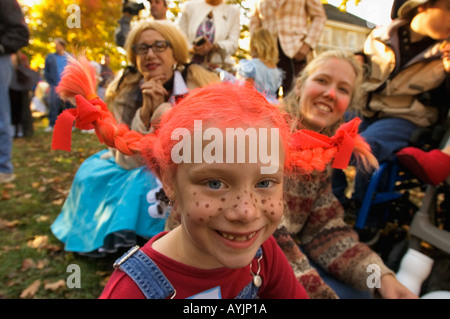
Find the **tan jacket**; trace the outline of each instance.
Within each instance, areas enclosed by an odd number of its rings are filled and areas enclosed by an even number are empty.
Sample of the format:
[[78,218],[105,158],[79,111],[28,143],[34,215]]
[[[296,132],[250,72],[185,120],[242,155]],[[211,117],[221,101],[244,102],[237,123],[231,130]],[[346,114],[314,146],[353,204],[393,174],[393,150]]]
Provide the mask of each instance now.
[[437,107],[427,106],[420,102],[418,98],[420,94],[436,88],[445,81],[446,77],[439,48],[442,43],[438,41],[426,50],[414,58],[400,70],[396,70],[396,52],[398,52],[398,43],[397,28],[408,22],[401,20],[397,20],[387,27],[378,28],[371,33],[365,42],[364,51],[371,59],[371,74],[362,86],[365,96],[362,100],[362,115],[369,117],[393,117],[406,119],[421,127],[429,126],[435,123],[438,117]]

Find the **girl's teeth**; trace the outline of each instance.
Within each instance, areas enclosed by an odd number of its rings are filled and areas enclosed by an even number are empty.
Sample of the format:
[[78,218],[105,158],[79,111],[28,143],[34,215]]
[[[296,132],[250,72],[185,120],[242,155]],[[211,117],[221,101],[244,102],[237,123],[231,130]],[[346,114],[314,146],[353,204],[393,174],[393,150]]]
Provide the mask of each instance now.
[[221,236],[229,240],[236,241],[244,241],[248,240],[252,238],[256,235],[256,232],[253,233],[249,235],[245,236],[236,236],[220,232]]

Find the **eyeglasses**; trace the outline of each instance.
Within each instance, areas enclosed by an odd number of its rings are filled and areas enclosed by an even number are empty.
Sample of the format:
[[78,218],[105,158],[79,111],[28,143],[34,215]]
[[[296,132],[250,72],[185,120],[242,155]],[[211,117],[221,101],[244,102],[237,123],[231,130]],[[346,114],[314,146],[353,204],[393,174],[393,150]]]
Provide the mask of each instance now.
[[170,45],[170,41],[155,41],[153,44],[149,45],[142,43],[136,44],[132,46],[132,49],[136,54],[141,55],[145,55],[147,54],[149,49],[152,49],[153,53],[161,53],[165,51]]

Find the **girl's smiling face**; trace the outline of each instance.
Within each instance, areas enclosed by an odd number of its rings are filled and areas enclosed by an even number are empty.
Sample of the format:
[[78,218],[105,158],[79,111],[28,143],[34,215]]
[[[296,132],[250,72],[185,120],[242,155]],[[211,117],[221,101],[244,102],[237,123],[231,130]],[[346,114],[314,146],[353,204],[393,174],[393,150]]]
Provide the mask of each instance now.
[[300,83],[296,88],[297,94],[300,98],[300,113],[305,125],[310,129],[317,131],[330,127],[339,121],[345,112],[351,101],[353,88],[356,78],[356,74],[351,64],[345,60],[334,58],[330,58],[325,61],[315,70],[310,74],[304,83]]
[[[174,176],[169,183],[165,182],[165,189],[169,197],[173,196],[175,200],[175,208],[181,212],[181,228],[177,229],[181,235],[182,241],[178,244],[183,245],[181,261],[191,266],[206,269],[210,269],[222,267],[239,268],[249,265],[262,243],[271,236],[276,229],[281,219],[283,212],[283,184],[284,154],[280,154],[278,169],[274,174],[261,174],[261,167],[265,166],[258,159],[258,163],[180,163]],[[248,156],[248,142],[246,152]]]

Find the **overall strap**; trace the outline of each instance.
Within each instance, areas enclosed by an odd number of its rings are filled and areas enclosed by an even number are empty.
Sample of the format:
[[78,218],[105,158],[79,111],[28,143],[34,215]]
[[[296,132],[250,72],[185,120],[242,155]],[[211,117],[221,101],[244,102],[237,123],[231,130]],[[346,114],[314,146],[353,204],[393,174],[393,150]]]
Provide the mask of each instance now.
[[175,290],[171,284],[164,275],[163,273],[151,259],[143,252],[139,250],[139,246],[135,246],[126,253],[115,262],[114,268],[118,268],[128,274],[139,287],[147,299],[164,299],[174,295]]

